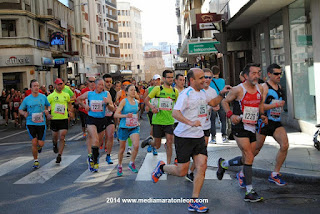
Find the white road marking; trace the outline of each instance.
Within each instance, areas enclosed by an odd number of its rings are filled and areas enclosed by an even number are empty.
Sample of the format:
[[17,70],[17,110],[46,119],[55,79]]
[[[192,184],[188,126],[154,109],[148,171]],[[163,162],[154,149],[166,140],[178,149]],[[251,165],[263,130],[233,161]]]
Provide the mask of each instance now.
[[114,163],[109,165],[105,160],[105,155],[103,155],[99,160],[99,172],[93,173],[95,172],[90,172],[88,169],[75,180],[74,183],[94,183],[105,182],[105,181],[111,173],[113,169],[117,166],[118,162],[118,159],[113,159],[113,158],[117,156],[112,156],[113,162]]
[[78,158],[81,156],[79,155],[65,155],[67,156],[62,156],[62,160],[60,164],[55,163],[56,159],[55,159],[51,161],[47,164],[41,167],[41,161],[40,164],[40,168],[31,173],[14,183],[15,184],[34,184],[38,183],[42,184],[44,183],[58,173],[69,165],[73,162]]
[[25,131],[18,132],[4,137],[0,138],[0,140],[1,140],[14,136],[22,133],[27,132],[27,130],[23,130]]
[[29,157],[18,157],[14,159],[0,165],[0,176],[2,176],[20,167],[33,159],[31,156],[27,156]]
[[[157,164],[160,160],[166,162],[167,159],[166,154],[167,153],[159,153],[157,154],[159,155],[155,156],[151,153],[147,153],[147,154],[141,167],[136,178],[136,181],[152,181],[151,179],[151,175]],[[160,178],[159,180],[167,180],[167,174],[163,174]]]
[[[207,168],[206,172],[205,179],[211,179],[218,180],[217,176],[216,175],[216,170],[211,169]],[[230,175],[225,173],[223,177],[223,180],[231,180],[231,179]]]
[[80,136],[82,136],[82,132],[79,133],[75,135],[76,136],[71,137],[65,141],[70,141],[75,139],[76,138]]

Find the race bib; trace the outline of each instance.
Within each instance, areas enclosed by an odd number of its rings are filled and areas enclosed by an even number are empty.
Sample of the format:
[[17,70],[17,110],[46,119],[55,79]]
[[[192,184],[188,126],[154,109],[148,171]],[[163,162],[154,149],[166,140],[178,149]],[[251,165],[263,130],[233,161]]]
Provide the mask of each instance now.
[[112,116],[113,112],[108,109],[108,107],[106,107],[105,116],[110,117]]
[[242,121],[244,123],[252,124],[256,124],[258,119],[259,113],[259,108],[257,107],[251,107],[245,106],[244,109]]
[[203,101],[201,102],[200,100],[200,104],[198,106],[198,117],[206,117],[208,116],[208,112],[207,105],[205,101]]
[[8,109],[8,104],[3,104],[2,107],[2,109]]
[[[270,115],[274,117],[279,117],[282,111],[282,107],[275,107],[277,108],[270,109]],[[276,103],[280,103],[280,100],[272,100],[271,104]]]
[[164,110],[171,111],[172,109],[173,102],[172,101],[170,98],[160,98],[159,109],[160,110]]
[[126,118],[126,126],[129,127],[134,127],[138,126],[138,116],[137,114],[133,114],[132,118]]
[[65,114],[65,105],[60,104],[56,104],[55,106],[54,113],[60,114],[63,115]]
[[14,102],[14,106],[15,108],[19,107],[20,103],[18,102]]
[[40,123],[44,122],[43,113],[32,113],[32,122],[36,123]]
[[102,112],[103,110],[103,106],[102,102],[104,101],[101,100],[94,100],[90,101],[90,110],[93,112]]

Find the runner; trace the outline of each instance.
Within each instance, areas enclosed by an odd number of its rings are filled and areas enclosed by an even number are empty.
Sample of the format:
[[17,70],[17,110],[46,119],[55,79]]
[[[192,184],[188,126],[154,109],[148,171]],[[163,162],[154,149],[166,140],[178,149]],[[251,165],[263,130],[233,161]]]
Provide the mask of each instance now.
[[13,114],[15,122],[15,127],[17,127],[21,128],[20,119],[19,107],[22,101],[21,97],[19,95],[17,90],[16,90],[14,95],[13,96],[12,100],[13,104]]
[[[174,119],[172,116],[172,109],[180,93],[176,89],[171,87],[173,80],[173,71],[165,70],[163,73],[163,77],[164,85],[160,86],[156,86],[150,93],[145,100],[146,105],[152,110],[153,114],[152,120],[153,130],[153,135],[155,139],[153,142],[149,141],[144,141],[140,144],[143,149],[146,145],[150,145],[158,150],[161,145],[161,138],[165,136],[166,138],[166,146],[167,160],[167,164],[171,163],[172,152],[173,134],[173,129]],[[154,98],[156,98],[154,103],[152,105],[149,101]]]
[[[77,100],[88,113],[87,121],[88,139],[87,137],[88,149],[88,167],[91,172],[98,172],[99,168],[99,164],[98,160],[99,156],[99,145],[103,137],[104,131],[106,128],[106,120],[105,116],[107,107],[109,111],[114,111],[114,106],[109,92],[104,91],[104,82],[102,79],[98,79],[95,81],[96,89],[93,91],[89,91],[82,95],[77,98]],[[84,104],[84,99],[88,99],[88,104]]]
[[46,132],[46,128],[45,115],[48,119],[52,118],[47,109],[50,105],[45,95],[39,93],[39,84],[37,80],[33,79],[30,83],[30,87],[32,91],[32,94],[24,99],[19,109],[19,113],[26,118],[26,124],[28,132],[32,142],[32,152],[34,159],[33,167],[36,169],[39,168],[38,153],[41,153],[44,144]]
[[[264,114],[263,97],[262,99],[263,89],[258,83],[260,68],[258,64],[252,64],[245,65],[243,72],[246,81],[233,88],[227,96],[222,102],[222,106],[227,113],[227,117],[231,119],[232,125],[232,133],[243,155],[239,156],[227,161],[222,158],[218,159],[218,166],[217,177],[220,181],[222,179],[225,171],[230,166],[238,166],[243,165],[243,170],[246,181],[246,192],[244,200],[251,202],[257,202],[262,200],[263,198],[258,195],[253,188],[252,183],[252,166],[254,159],[254,152],[256,148],[256,142],[255,125],[257,122],[259,114],[264,123],[268,123],[267,117],[262,114]],[[229,104],[234,100],[233,113],[230,109]]]
[[[111,154],[114,140],[115,125],[114,124],[114,115],[115,107],[113,111],[111,111],[108,109],[107,108],[105,113],[106,119],[106,129],[104,133],[105,135],[105,151],[107,154],[106,158],[106,162],[109,164],[113,164],[113,162],[110,155]],[[112,87],[112,78],[110,74],[105,74],[103,77],[103,79],[105,83],[105,91],[107,91],[110,93],[112,100],[112,102],[115,102],[116,98],[116,92]],[[100,149],[102,149],[103,145],[103,138],[101,142],[100,146],[101,145]]]
[[181,74],[177,74],[175,78],[175,85],[176,83],[175,87],[179,92],[179,93],[183,91],[185,87],[185,79],[183,75]]
[[[161,84],[161,76],[157,74],[153,76],[153,78],[150,83],[151,86],[146,90],[145,91],[144,99],[146,99],[150,93],[154,88],[156,86],[160,86]],[[150,136],[145,139],[142,143],[143,144],[147,142],[149,143],[150,142],[154,140],[153,137],[153,128],[152,121],[153,113],[151,109],[150,109],[148,105],[145,106],[151,128],[150,132]],[[153,152],[153,155],[157,155],[158,154],[156,148],[149,145],[147,151],[148,152]],[[154,101],[154,99],[152,99],[151,98],[150,103],[153,103]]]
[[[174,131],[175,139],[174,139],[178,163],[177,165],[166,165],[163,161],[159,161],[155,169],[152,174],[152,179],[154,183],[158,182],[160,176],[166,172],[167,173],[176,176],[185,176],[188,172],[190,161],[190,157],[192,157],[196,168],[195,182],[193,182],[193,191],[192,196],[193,202],[188,203],[188,211],[207,212],[208,208],[201,203],[197,203],[198,198],[204,181],[206,168],[207,168],[207,152],[202,125],[205,121],[208,115],[207,110],[207,105],[215,106],[218,105],[223,98],[222,96],[229,90],[230,86],[227,86],[222,90],[217,98],[210,100],[203,89],[205,80],[203,71],[199,68],[191,68],[188,73],[187,76],[190,86],[180,94],[173,111],[173,117],[179,121],[178,125]],[[197,102],[197,106],[193,104]]]
[[2,116],[5,120],[6,121],[5,126],[8,126],[8,122],[9,108],[9,97],[4,89],[2,92],[2,96],[0,98],[1,104]]
[[137,155],[139,147],[139,137],[140,129],[138,121],[138,116],[139,110],[138,106],[139,102],[135,99],[136,91],[134,85],[130,84],[126,88],[127,97],[122,100],[114,115],[115,118],[121,118],[119,126],[118,135],[120,142],[120,146],[118,154],[118,159],[117,176],[123,176],[122,168],[122,164],[123,154],[125,150],[126,142],[127,138],[131,138],[133,145],[133,149],[129,165],[129,169],[136,174],[138,171],[135,165],[135,159]]
[[[86,137],[86,121],[88,113],[82,106],[78,101],[79,105],[79,113],[82,127],[83,137]],[[81,94],[84,94],[89,91],[94,91],[95,89],[95,77],[88,77],[87,82],[88,87],[85,88],[81,90]],[[92,148],[89,145],[88,140],[87,138],[88,151],[89,150]],[[84,102],[84,104],[87,104],[87,100],[86,100],[82,102]]]
[[143,85],[141,81],[140,81],[138,85],[138,89],[140,93],[139,94],[140,99],[139,103],[140,113],[140,119],[142,119],[142,115],[144,111],[145,106],[144,102],[144,98],[145,90],[143,87]]
[[[206,68],[205,68],[201,70],[205,71],[204,72],[205,78],[204,89],[206,93],[206,96],[211,100],[218,96],[215,90],[211,87],[210,88],[210,83],[213,76],[213,73],[210,69]],[[208,111],[207,117],[203,126],[204,134],[205,138],[205,142],[206,146],[208,145],[209,137],[210,137],[211,123],[211,118],[210,120],[212,110],[217,111],[219,110],[220,106],[218,105],[215,107],[213,107],[209,105],[207,105],[207,113]],[[185,177],[188,181],[193,182],[194,178],[194,171],[195,167],[194,163],[193,163],[188,173]]]
[[283,92],[280,85],[279,86],[282,73],[280,65],[275,64],[271,64],[267,69],[269,80],[262,85],[264,94],[263,92],[264,108],[265,112],[268,117],[268,123],[267,125],[261,121],[261,119],[258,120],[257,131],[257,141],[255,153],[256,157],[263,146],[266,136],[272,136],[279,143],[280,147],[278,152],[276,156],[276,162],[274,170],[268,178],[269,182],[271,182],[281,186],[288,185],[284,180],[283,182],[280,172],[281,167],[284,162],[286,158],[289,146],[287,134],[284,128],[281,123],[281,117],[280,117],[282,109],[285,103],[283,99]]
[[[52,135],[53,149],[54,153],[58,153],[58,155],[56,159],[56,163],[60,163],[62,158],[61,158],[65,144],[65,137],[67,133],[68,129],[68,112],[70,101],[70,95],[62,91],[64,87],[64,85],[63,81],[59,78],[58,77],[55,81],[55,88],[54,92],[50,94],[47,98],[51,106],[51,112],[52,118],[50,126],[52,131]],[[58,144],[58,138],[59,140],[59,147]]]

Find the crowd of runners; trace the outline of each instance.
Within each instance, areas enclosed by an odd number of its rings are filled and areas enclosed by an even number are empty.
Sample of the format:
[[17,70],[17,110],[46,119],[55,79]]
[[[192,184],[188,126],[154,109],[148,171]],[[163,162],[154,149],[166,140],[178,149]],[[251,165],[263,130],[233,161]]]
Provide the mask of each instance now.
[[[57,154],[56,163],[63,161],[62,156],[68,129],[80,119],[83,135],[86,139],[88,155],[87,160],[89,172],[99,172],[99,158],[104,151],[106,155],[105,161],[109,164],[114,164],[111,155],[114,141],[118,140],[120,145],[118,155],[117,176],[123,176],[122,162],[126,146],[130,161],[128,167],[133,173],[139,173],[135,162],[139,149],[147,147],[147,151],[157,155],[157,151],[161,146],[161,140],[165,137],[166,160],[159,161],[151,176],[152,182],[157,183],[162,174],[166,173],[175,176],[185,177],[188,181],[193,182],[192,200],[187,207],[189,211],[205,212],[209,209],[198,201],[205,176],[208,155],[207,145],[216,143],[215,121],[218,115],[222,126],[226,126],[228,118],[231,122],[231,134],[243,154],[230,160],[226,160],[221,157],[218,161],[217,178],[221,181],[226,170],[233,166],[243,166],[242,170],[236,175],[240,187],[247,189],[243,200],[253,202],[264,200],[252,187],[252,167],[254,159],[263,146],[266,136],[273,136],[280,146],[276,159],[275,168],[267,180],[280,186],[287,185],[280,175],[280,169],[286,157],[289,145],[287,134],[280,121],[281,112],[284,105],[283,94],[280,84],[282,69],[278,64],[271,64],[267,69],[268,79],[265,83],[258,84],[261,74],[260,64],[247,64],[240,75],[241,83],[233,87],[218,81],[220,71],[216,65],[210,69],[191,68],[187,74],[187,83],[184,76],[180,74],[174,75],[174,71],[166,70],[161,74],[154,75],[153,79],[148,83],[144,82],[137,82],[133,79],[120,82],[114,82],[109,74],[105,74],[102,78],[89,77],[85,85],[75,86],[58,78],[47,90],[45,86],[40,86],[38,80],[30,80],[30,90],[26,89],[23,93],[14,89],[7,93],[3,91],[0,99],[2,114],[8,126],[8,117],[14,118],[16,127],[21,126],[24,117],[26,121],[26,127],[32,141],[32,152],[34,159],[33,168],[39,168],[38,154],[44,145],[47,126],[51,128],[53,152]],[[150,126],[150,135],[140,143],[140,120],[145,110]],[[229,141],[225,127],[222,132],[223,143]]]

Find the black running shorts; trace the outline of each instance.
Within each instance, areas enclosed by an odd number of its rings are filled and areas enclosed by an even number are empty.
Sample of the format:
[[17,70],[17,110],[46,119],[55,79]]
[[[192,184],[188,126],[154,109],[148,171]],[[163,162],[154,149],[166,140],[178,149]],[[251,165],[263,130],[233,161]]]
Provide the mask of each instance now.
[[50,127],[52,131],[57,132],[60,130],[68,130],[68,119],[63,119],[59,120],[51,120]]
[[174,136],[174,140],[177,158],[178,163],[186,163],[190,161],[190,158],[196,155],[201,154],[207,156],[207,147],[205,143],[205,139],[204,137],[200,138],[183,138],[176,136]]
[[104,118],[96,118],[89,116],[87,118],[86,124],[89,125],[95,125],[97,129],[97,133],[99,133],[105,130],[106,128],[106,120],[105,116]]
[[153,127],[153,134],[154,138],[160,138],[164,137],[166,133],[169,134],[173,135],[173,125],[158,125],[154,124]]
[[27,125],[27,130],[29,134],[31,140],[35,138],[36,138],[41,141],[45,141],[46,127],[45,125],[39,125],[41,126],[35,125]]
[[253,132],[244,129],[238,128],[233,128],[232,130],[232,134],[237,137],[240,138],[248,138],[250,142],[250,143],[255,142],[256,142],[256,133],[251,133]]

